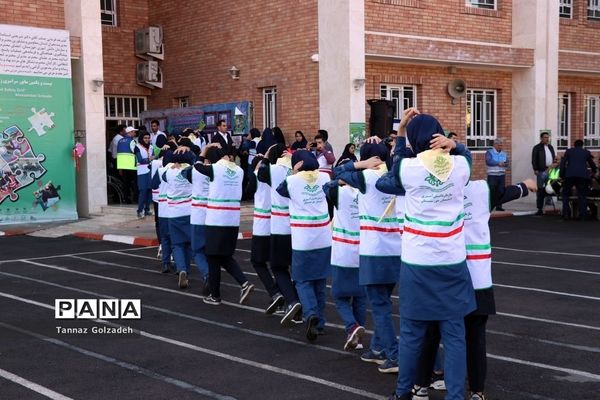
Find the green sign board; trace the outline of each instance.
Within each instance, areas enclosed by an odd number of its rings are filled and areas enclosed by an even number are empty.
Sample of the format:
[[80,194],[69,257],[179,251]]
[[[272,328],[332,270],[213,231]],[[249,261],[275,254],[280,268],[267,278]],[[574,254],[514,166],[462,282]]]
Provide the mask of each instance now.
[[349,123],[349,143],[353,143],[358,148],[363,143],[366,138],[366,128],[365,123],[360,122],[358,123]]
[[5,25],[0,25],[0,224],[23,223],[77,218],[76,206],[75,163],[72,157],[73,145],[73,106],[71,76],[70,43],[68,31]]

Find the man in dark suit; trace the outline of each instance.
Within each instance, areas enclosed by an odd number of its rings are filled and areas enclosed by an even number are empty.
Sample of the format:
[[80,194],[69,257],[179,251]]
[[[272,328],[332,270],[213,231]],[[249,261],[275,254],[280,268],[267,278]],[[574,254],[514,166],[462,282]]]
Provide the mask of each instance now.
[[[578,199],[578,215],[581,220],[585,219],[587,210],[587,203],[586,198],[590,182],[591,176],[595,175],[597,168],[593,160],[593,157],[589,150],[583,148],[583,140],[576,140],[573,147],[567,150],[561,160],[560,175],[563,180],[562,194],[563,202],[563,219],[570,219],[570,210],[568,198],[571,194],[572,186],[576,187]],[[588,166],[591,168],[592,175],[588,171]]]
[[225,120],[219,120],[217,123],[217,130],[214,134],[212,138],[211,143],[219,143],[224,151],[226,155],[232,156],[232,159],[234,159],[236,150],[231,136],[227,130],[227,124]]
[[548,175],[548,169],[554,166],[556,154],[553,147],[549,142],[549,132],[542,132],[540,135],[540,142],[532,148],[532,166],[537,179],[538,189],[536,199],[537,210],[538,210],[536,215],[543,215],[544,202],[546,194],[544,188],[546,179]]

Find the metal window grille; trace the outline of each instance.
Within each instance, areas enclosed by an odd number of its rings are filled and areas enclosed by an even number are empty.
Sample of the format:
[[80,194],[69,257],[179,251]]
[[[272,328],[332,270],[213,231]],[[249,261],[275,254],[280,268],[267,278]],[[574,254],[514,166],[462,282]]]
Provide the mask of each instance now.
[[587,5],[587,13],[588,19],[591,19],[600,20],[600,0],[588,0]]
[[559,3],[559,16],[562,18],[572,18],[572,0],[560,0]]
[[105,119],[107,126],[115,126],[121,124],[137,127],[141,124],[140,113],[146,110],[146,98],[144,97],[105,96],[104,100],[105,110]]
[[558,130],[557,145],[558,149],[565,149],[569,147],[570,137],[571,104],[571,97],[569,93],[559,93],[558,100]]
[[585,97],[584,114],[584,145],[587,147],[600,148],[600,95],[589,95]]
[[467,94],[466,127],[467,147],[474,149],[486,149],[493,145],[493,142],[496,137],[497,118],[496,107],[496,90],[468,89]]
[[184,108],[189,107],[189,97],[181,97],[179,98],[178,99],[178,105],[180,108]]
[[394,105],[394,119],[400,119],[404,110],[408,108],[416,106],[416,86],[390,85],[386,84],[380,86],[380,98],[393,101]]
[[263,122],[264,128],[272,128],[277,126],[277,90],[274,86],[269,88],[263,88]]
[[465,0],[466,2],[466,6],[479,8],[495,10],[497,9],[497,0]]
[[116,26],[117,24],[117,17],[116,0],[100,0],[101,18],[101,25]]

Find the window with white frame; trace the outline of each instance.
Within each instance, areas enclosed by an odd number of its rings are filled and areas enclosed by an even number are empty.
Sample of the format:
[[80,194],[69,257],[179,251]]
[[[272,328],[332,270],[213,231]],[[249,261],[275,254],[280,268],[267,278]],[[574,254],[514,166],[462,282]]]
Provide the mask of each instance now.
[[181,97],[177,98],[178,107],[183,108],[189,107],[189,97],[185,96],[187,97]]
[[116,0],[100,0],[101,18],[101,25],[117,26],[117,19]]
[[264,128],[272,128],[277,126],[277,91],[276,87],[263,88],[263,122]]
[[557,145],[558,149],[566,149],[569,147],[570,137],[570,130],[571,108],[571,97],[569,93],[559,93],[558,100],[558,126]]
[[120,124],[136,127],[138,127],[141,123],[140,113],[146,110],[146,98],[144,97],[105,96],[104,102],[105,106],[105,115],[106,127],[108,131]]
[[496,10],[497,8],[497,0],[465,0],[465,5],[469,7],[474,7],[478,8]]
[[568,19],[572,18],[573,4],[573,0],[559,0],[559,16],[562,18],[568,18]]
[[400,119],[404,110],[411,107],[416,107],[416,86],[397,85],[389,84],[382,84],[380,87],[380,98],[393,101],[394,105],[394,119]]
[[496,137],[497,117],[496,112],[496,90],[474,89],[467,89],[466,127],[467,147],[475,150],[480,149],[486,149],[492,146],[493,142]]
[[600,95],[588,95],[585,97],[584,110],[584,145],[587,147],[600,148]]
[[588,19],[600,20],[600,0],[588,0],[587,5],[587,13]]

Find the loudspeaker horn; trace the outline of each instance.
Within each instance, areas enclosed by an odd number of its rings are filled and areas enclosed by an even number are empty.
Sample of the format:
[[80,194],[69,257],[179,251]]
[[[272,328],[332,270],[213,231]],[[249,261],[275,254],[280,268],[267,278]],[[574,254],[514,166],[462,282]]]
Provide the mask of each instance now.
[[456,99],[457,99],[464,96],[466,91],[466,84],[464,80],[460,79],[456,79],[449,82],[447,90],[448,90],[448,94],[452,97],[452,104],[454,104]]

